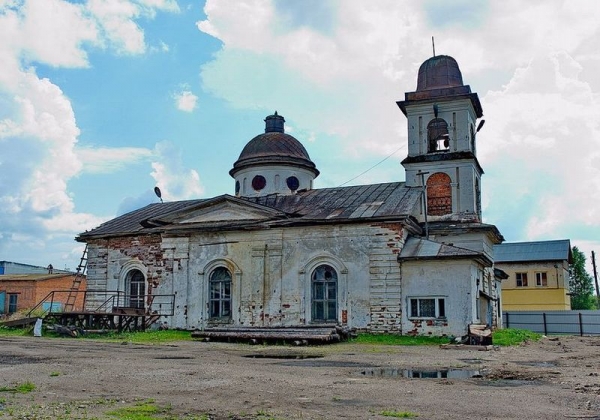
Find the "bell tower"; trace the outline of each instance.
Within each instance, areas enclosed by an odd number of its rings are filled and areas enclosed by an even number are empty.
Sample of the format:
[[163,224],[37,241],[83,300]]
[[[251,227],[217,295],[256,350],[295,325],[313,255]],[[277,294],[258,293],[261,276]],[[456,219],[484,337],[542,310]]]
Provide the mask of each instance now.
[[[469,85],[464,85],[459,67],[454,58],[442,55],[430,58],[420,66],[416,91],[405,93],[405,100],[396,102],[408,120],[408,155],[402,162],[406,175],[406,186],[411,187],[424,187],[426,192],[425,208],[429,221],[460,220],[481,221],[481,177],[484,173],[476,157],[476,134],[483,124],[483,119],[477,125],[477,120],[483,116],[482,108],[477,93],[472,93]],[[420,220],[425,219],[425,210],[421,209]]]

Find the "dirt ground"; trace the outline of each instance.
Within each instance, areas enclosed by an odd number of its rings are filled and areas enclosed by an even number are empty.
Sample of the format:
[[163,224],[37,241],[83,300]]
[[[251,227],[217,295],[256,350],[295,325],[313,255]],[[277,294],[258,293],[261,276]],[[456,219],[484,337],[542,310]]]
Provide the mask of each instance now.
[[[170,407],[171,418],[255,419],[386,419],[382,412],[413,413],[423,419],[600,419],[600,337],[576,337],[544,338],[539,342],[487,351],[465,348],[448,350],[437,347],[373,346],[346,343],[315,347],[254,346],[242,344],[191,342],[179,342],[166,345],[113,344],[83,339],[11,338],[0,338],[0,387],[10,387],[29,381],[37,387],[30,393],[0,392],[0,419],[71,419],[111,418],[106,413],[119,407],[132,406],[141,401],[152,400],[157,406]],[[448,376],[434,379],[416,378],[411,376]]]

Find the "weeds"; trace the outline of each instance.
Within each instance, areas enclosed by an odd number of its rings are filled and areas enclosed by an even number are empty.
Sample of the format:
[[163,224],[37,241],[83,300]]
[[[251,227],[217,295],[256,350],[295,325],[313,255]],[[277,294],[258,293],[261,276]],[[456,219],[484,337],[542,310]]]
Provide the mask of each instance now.
[[381,415],[386,417],[401,418],[413,418],[418,417],[418,414],[406,411],[389,410],[385,410],[378,413]]
[[523,342],[528,341],[538,341],[542,336],[540,334],[527,330],[508,328],[505,329],[497,330],[494,332],[492,337],[494,345],[507,346],[517,345]]
[[17,385],[13,387],[0,387],[0,392],[22,393],[23,394],[31,392],[35,389],[35,385],[31,382],[28,381]]
[[357,338],[351,340],[351,342],[365,344],[396,345],[412,346],[417,345],[437,345],[449,343],[449,338],[445,337],[421,336],[403,336],[395,334],[372,334],[366,333],[364,334],[359,334]]

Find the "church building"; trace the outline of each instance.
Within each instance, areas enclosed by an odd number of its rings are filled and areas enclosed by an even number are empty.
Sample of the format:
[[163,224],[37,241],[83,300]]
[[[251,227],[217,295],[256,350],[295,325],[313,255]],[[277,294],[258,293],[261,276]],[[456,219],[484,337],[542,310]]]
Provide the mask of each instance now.
[[[152,313],[157,310],[154,296],[174,295],[173,315],[161,320],[173,328],[198,329],[338,325],[363,331],[419,335],[465,335],[470,324],[499,325],[501,319],[500,300],[501,271],[493,269],[493,246],[504,240],[495,226],[481,223],[481,179],[483,172],[476,155],[476,137],[483,113],[479,98],[463,81],[457,62],[450,56],[433,56],[420,66],[416,90],[397,103],[408,120],[408,156],[401,162],[405,170],[405,182],[316,189],[312,185],[320,172],[300,141],[285,132],[284,117],[275,113],[265,118],[265,132],[248,141],[229,173],[234,178],[234,193],[210,198],[152,204],[118,217],[76,237],[88,245],[87,288],[122,294],[126,305]],[[101,297],[88,301],[89,308],[102,303]]]

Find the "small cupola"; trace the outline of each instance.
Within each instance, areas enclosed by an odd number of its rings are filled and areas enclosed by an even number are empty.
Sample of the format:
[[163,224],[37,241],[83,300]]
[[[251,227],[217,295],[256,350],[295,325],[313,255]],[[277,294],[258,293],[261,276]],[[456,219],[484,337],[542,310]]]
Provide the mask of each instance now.
[[284,125],[285,121],[284,117],[278,115],[277,110],[273,115],[267,116],[265,119],[266,126],[265,127],[265,133],[273,132],[277,132],[284,133]]

